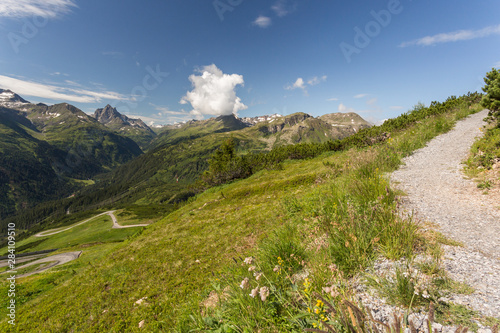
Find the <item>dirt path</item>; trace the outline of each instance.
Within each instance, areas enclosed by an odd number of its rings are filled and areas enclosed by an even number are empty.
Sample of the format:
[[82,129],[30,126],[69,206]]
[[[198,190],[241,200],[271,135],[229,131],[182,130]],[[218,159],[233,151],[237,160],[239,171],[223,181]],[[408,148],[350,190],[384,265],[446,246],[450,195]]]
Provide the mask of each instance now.
[[424,148],[419,150],[404,160],[405,165],[391,175],[391,179],[395,187],[404,191],[407,195],[403,200],[403,206],[408,211],[413,211],[419,219],[434,223],[445,236],[461,242],[465,247],[445,247],[445,266],[449,274],[457,280],[467,282],[476,290],[474,294],[466,296],[460,295],[453,296],[451,300],[469,306],[485,314],[498,317],[500,313],[500,255],[500,203],[479,191],[475,182],[465,179],[462,162],[467,158],[471,146],[476,138],[482,134],[480,129],[484,124],[483,120],[487,115],[486,109],[457,123],[453,130],[434,139]]
[[113,222],[113,227],[111,228],[118,229],[124,228],[139,227],[144,227],[150,225],[148,224],[143,224],[129,225],[123,226],[118,224],[117,220],[114,214],[113,215],[114,211],[110,211],[112,212],[107,212],[108,214],[111,218]]
[[[29,256],[16,258],[16,263],[21,263],[37,259],[42,257],[46,255],[46,253],[42,253],[44,254],[40,254]],[[9,265],[9,260],[7,259],[3,259],[5,260],[0,260],[0,268],[5,267]]]
[[78,223],[66,228],[62,229],[61,228],[53,229],[41,232],[33,236],[38,237],[43,237],[52,235],[60,233],[71,229],[77,226],[81,225],[90,221],[100,216],[105,215],[111,213],[111,214],[115,211],[109,211],[97,215]]
[[[70,252],[58,254],[34,261],[24,265],[16,267],[16,270],[19,270],[28,267],[32,265],[36,265],[42,263],[49,263],[46,265],[40,267],[34,271],[24,274],[16,276],[16,278],[19,278],[28,276],[42,272],[55,266],[64,264],[68,262],[77,259],[81,255],[82,251],[75,252]],[[5,273],[11,272],[10,270]]]
[[95,216],[66,228],[62,229],[58,228],[57,229],[53,229],[41,232],[35,235],[35,237],[43,237],[52,235],[60,233],[71,229],[77,226],[81,225],[90,221],[100,216],[104,215],[108,215],[111,217],[113,224],[112,228],[115,229],[126,228],[137,227],[141,227],[148,226],[148,224],[144,224],[130,225],[125,226],[119,225],[116,217],[114,214],[115,211],[108,211],[103,213],[102,213]]

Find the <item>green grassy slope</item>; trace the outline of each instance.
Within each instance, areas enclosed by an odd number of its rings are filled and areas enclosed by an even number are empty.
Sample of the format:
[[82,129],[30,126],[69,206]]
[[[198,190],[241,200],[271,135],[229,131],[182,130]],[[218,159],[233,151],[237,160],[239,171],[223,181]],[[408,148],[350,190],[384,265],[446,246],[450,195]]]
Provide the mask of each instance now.
[[[111,218],[107,215],[103,215],[83,224],[72,227],[71,225],[59,229],[62,230],[73,227],[72,228],[53,235],[42,237],[37,237],[33,236],[17,242],[16,246],[24,249],[19,253],[72,247],[84,244],[101,243],[121,241],[125,239],[129,236],[137,232],[137,229],[132,228],[118,229],[112,229],[112,223]],[[0,249],[0,253],[5,253],[5,249]],[[59,231],[57,229],[53,231]]]
[[165,127],[162,131],[150,144],[150,149],[164,145],[174,145],[184,141],[196,139],[214,133],[220,133],[238,130],[247,127],[247,126],[233,116],[222,116],[201,121],[191,121],[181,125],[170,125]]
[[[138,322],[145,321],[145,331],[172,331],[190,312],[199,313],[201,301],[207,297],[210,290],[225,287],[217,284],[217,278],[236,257],[249,255],[261,239],[292,220],[308,228],[322,208],[323,198],[340,184],[347,184],[346,190],[357,192],[373,188],[385,193],[383,177],[372,180],[373,174],[390,171],[398,166],[402,157],[421,147],[433,137],[450,129],[455,120],[473,111],[467,105],[455,113],[444,110],[442,114],[416,117],[414,122],[407,123],[402,130],[391,132],[391,140],[371,147],[340,152],[330,152],[313,159],[286,162],[281,170],[264,170],[246,179],[208,190],[181,208],[114,249],[113,253],[106,257],[98,257],[86,268],[80,268],[75,275],[61,277],[56,286],[48,288],[43,275],[26,281],[18,281],[21,288],[19,295],[27,300],[18,310],[17,331],[84,332],[129,332],[140,331]],[[28,292],[37,281],[40,290],[47,290],[42,297],[30,296]],[[275,324],[265,319],[258,325],[265,330]],[[8,330],[5,318],[0,324],[1,329]],[[134,302],[147,296],[145,303],[138,305]],[[326,258],[320,265],[327,266],[330,259]],[[311,203],[307,210],[301,202]],[[379,192],[369,194],[376,198]],[[373,183],[374,187],[361,187]],[[25,282],[29,287],[23,290]],[[363,181],[357,182],[357,176]]]

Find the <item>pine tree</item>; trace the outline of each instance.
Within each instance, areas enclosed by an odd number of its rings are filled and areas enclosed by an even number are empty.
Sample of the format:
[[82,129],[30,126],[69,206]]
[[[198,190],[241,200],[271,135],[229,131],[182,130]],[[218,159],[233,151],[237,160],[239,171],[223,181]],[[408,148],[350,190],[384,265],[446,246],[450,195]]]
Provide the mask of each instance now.
[[500,71],[496,69],[492,69],[492,71],[488,72],[484,80],[486,85],[483,87],[483,91],[487,94],[482,98],[482,106],[490,110],[489,116],[495,118],[500,121]]

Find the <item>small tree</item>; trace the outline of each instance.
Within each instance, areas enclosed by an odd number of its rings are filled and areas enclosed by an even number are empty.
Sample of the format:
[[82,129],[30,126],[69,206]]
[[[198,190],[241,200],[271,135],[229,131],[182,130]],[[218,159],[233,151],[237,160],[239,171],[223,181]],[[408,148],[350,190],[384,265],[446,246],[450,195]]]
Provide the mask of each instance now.
[[209,165],[209,169],[202,175],[202,180],[210,186],[220,185],[236,179],[245,178],[252,174],[252,169],[247,158],[244,156],[236,156],[236,142],[232,137],[223,142],[223,144],[212,155],[210,160],[208,161]]
[[488,72],[485,78],[484,77],[485,85],[482,90],[486,93],[482,100],[482,106],[490,110],[489,115],[494,118],[500,121],[500,71],[493,68],[492,71]]

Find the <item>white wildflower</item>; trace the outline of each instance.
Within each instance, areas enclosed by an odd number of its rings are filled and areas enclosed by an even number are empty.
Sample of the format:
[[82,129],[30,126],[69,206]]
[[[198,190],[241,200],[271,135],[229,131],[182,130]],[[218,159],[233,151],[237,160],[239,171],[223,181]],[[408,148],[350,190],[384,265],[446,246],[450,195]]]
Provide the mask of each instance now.
[[242,290],[248,289],[249,285],[249,278],[245,278],[242,282],[241,281],[240,288],[244,289]]
[[259,294],[260,296],[262,301],[265,301],[266,299],[269,295],[269,288],[265,286],[263,287],[261,287],[260,290]]
[[256,295],[257,297],[258,291],[259,293],[259,288],[257,287],[254,289],[252,289],[250,294],[248,295],[251,296],[253,299]]

